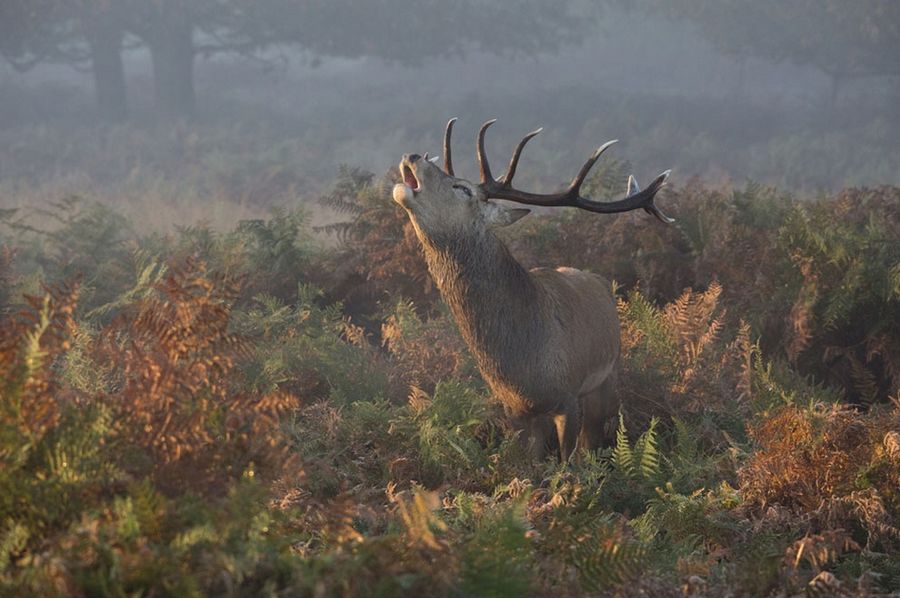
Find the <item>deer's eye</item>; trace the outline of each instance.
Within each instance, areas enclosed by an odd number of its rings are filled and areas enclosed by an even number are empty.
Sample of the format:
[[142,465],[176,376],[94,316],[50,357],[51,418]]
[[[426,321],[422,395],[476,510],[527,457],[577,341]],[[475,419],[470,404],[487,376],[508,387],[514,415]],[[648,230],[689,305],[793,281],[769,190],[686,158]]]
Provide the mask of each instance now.
[[468,198],[472,198],[473,195],[471,190],[467,187],[463,185],[459,184],[454,184],[453,183],[452,188],[462,191]]

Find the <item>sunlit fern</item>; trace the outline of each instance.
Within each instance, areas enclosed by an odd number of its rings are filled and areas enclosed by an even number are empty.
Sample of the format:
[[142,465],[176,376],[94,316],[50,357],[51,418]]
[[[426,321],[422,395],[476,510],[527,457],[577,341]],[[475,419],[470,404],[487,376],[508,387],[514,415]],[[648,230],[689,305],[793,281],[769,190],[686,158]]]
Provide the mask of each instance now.
[[636,441],[633,448],[628,438],[623,416],[620,411],[615,446],[612,453],[612,461],[618,471],[630,478],[648,480],[653,478],[660,473],[660,457],[656,429],[658,419],[653,417],[648,428]]

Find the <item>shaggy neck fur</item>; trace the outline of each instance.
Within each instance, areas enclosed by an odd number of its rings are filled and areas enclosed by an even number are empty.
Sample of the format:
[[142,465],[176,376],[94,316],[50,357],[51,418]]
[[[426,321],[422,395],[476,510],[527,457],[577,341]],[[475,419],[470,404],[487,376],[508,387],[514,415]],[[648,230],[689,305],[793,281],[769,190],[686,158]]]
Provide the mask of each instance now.
[[540,315],[543,301],[539,289],[530,275],[512,256],[504,245],[489,229],[444,236],[422,236],[426,259],[431,274],[459,325],[462,334],[488,383],[496,393],[505,394],[504,390],[516,390],[509,387],[510,380],[521,380],[523,374],[535,369],[545,336]]

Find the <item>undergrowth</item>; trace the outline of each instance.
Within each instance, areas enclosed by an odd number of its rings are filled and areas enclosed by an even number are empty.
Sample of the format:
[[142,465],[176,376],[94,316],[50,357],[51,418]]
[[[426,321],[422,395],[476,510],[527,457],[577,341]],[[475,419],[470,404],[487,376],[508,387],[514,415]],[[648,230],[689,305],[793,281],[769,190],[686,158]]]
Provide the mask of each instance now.
[[[807,203],[754,185],[728,194],[692,185],[662,198],[679,220],[666,229],[631,215],[605,219],[561,216],[533,218],[507,239],[526,264],[570,264],[614,277],[622,327],[621,412],[609,424],[615,443],[565,466],[532,460],[481,381],[450,317],[434,293],[408,227],[371,176],[349,171],[327,200],[353,217],[329,232],[340,234],[336,248],[318,244],[301,210],[282,210],[221,232],[200,224],[146,237],[109,209],[70,199],[49,208],[57,224],[40,230],[14,211],[0,214],[0,593],[48,595],[698,595],[869,595],[900,590],[900,462],[898,189],[853,190]],[[613,186],[619,175],[611,170],[593,184]]]

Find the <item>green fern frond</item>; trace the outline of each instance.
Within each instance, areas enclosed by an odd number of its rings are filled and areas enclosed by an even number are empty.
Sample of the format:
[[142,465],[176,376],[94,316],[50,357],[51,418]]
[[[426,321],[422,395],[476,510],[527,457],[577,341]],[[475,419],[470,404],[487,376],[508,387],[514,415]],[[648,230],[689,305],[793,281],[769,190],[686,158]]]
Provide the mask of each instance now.
[[850,366],[850,374],[854,390],[859,393],[860,397],[865,404],[873,404],[877,399],[879,391],[878,380],[875,375],[858,360],[848,355]]
[[622,412],[620,410],[619,415],[619,422],[616,433],[616,441],[612,456],[613,463],[616,469],[629,477],[633,476],[636,470],[634,453],[629,442]]
[[532,582],[533,570],[530,547],[525,532],[524,502],[519,500],[487,514],[480,519],[472,538],[465,544],[460,575],[461,581],[459,588],[461,595],[503,597],[513,598],[533,594]]
[[635,462],[637,463],[639,472],[644,479],[649,479],[659,474],[660,470],[660,456],[658,448],[658,442],[656,430],[658,419],[653,417],[648,428],[639,438],[636,442],[634,448]]
[[699,445],[696,434],[689,428],[685,421],[676,417],[671,418],[674,426],[675,438],[674,446],[671,454],[671,458],[687,463],[695,461],[699,455]]
[[66,413],[57,427],[43,439],[40,452],[42,456],[42,465],[48,476],[66,484],[82,483],[101,480],[108,481],[121,477],[120,473],[110,460],[104,457],[103,450],[106,439],[112,433],[113,427],[112,415],[108,409],[98,406],[93,406],[86,410]]
[[623,583],[636,579],[640,575],[647,559],[647,550],[643,544],[625,534],[621,526],[616,524],[612,514],[599,519],[589,530],[583,530],[571,557],[572,563],[577,570],[584,589],[590,592],[603,592]]
[[656,428],[658,421],[657,417],[652,418],[648,429],[638,438],[633,447],[629,441],[623,415],[619,412],[619,422],[616,433],[616,442],[612,452],[612,463],[617,470],[629,478],[636,479],[650,479],[659,474],[661,466]]
[[90,310],[84,317],[89,320],[105,316],[137,301],[144,299],[150,295],[155,287],[161,283],[169,272],[168,266],[158,257],[144,250],[138,250],[133,255],[136,271],[135,279],[130,288],[111,301]]

